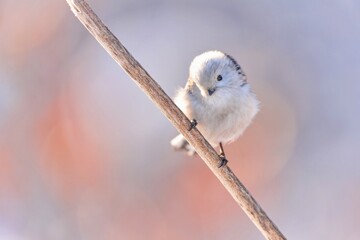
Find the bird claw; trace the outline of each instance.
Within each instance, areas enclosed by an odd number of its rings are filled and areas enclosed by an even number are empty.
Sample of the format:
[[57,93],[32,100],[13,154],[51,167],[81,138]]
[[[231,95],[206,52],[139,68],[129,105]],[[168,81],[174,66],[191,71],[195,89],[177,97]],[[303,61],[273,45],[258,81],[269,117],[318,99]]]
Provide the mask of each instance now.
[[198,123],[197,123],[196,119],[192,119],[194,120],[191,120],[190,124],[191,124],[189,129],[187,130],[190,131],[197,126]]
[[219,156],[221,160],[220,165],[219,163],[218,168],[220,168],[226,166],[226,165],[228,162],[228,161],[223,154],[220,154]]

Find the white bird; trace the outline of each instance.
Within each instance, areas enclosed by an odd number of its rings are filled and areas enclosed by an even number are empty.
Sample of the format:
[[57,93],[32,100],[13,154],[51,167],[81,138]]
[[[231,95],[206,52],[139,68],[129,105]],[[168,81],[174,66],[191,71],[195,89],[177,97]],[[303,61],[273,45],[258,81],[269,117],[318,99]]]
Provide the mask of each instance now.
[[[197,128],[213,147],[220,145],[220,156],[222,160],[219,167],[225,166],[227,162],[222,144],[233,142],[243,133],[259,110],[259,102],[248,84],[246,76],[238,63],[230,56],[219,51],[208,51],[194,58],[190,66],[189,77],[185,87],[178,90],[174,100],[175,104],[180,108],[189,119],[193,119],[193,126]],[[195,149],[188,143],[184,137],[180,134],[171,141],[171,145],[177,150],[185,150],[190,155],[195,155]]]

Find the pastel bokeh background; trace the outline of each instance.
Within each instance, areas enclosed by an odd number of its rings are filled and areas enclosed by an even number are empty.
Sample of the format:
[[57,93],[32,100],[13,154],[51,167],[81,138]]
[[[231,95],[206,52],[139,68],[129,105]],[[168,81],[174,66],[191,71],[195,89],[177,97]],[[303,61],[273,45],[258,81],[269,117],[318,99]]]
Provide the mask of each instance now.
[[[177,133],[175,129],[80,24],[64,1],[27,0],[23,1],[0,0],[0,240],[90,239],[211,239],[263,239],[259,232],[198,157],[190,158],[172,150],[168,143]],[[185,84],[189,65],[193,57],[207,50],[218,49],[233,55],[242,66],[261,102],[261,112],[241,139],[226,147],[230,166],[285,235],[290,239],[341,239],[354,240],[360,238],[360,80],[360,4],[356,0],[336,1],[214,1],[114,0],[100,1],[90,0],[90,5],[130,51],[159,83],[169,95],[173,96],[177,88]]]

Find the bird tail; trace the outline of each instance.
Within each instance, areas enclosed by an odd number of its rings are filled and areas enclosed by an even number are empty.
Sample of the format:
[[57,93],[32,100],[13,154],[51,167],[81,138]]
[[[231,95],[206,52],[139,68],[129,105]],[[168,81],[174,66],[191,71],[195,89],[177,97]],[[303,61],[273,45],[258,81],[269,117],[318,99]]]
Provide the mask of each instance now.
[[186,151],[187,155],[192,156],[196,153],[195,149],[193,148],[181,134],[180,134],[173,139],[172,139],[170,143],[173,148],[178,151]]

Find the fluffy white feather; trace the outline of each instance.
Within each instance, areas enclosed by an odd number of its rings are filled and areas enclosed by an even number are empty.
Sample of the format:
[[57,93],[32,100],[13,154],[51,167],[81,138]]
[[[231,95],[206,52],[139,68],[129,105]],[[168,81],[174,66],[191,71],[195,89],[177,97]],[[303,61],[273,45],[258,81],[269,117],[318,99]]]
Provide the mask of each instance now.
[[[229,143],[237,139],[247,128],[258,111],[259,102],[247,82],[246,76],[237,62],[230,56],[219,51],[209,51],[195,57],[190,66],[190,71],[189,78],[185,87],[178,90],[174,100],[177,105],[185,114],[190,119],[196,119],[198,129],[209,142],[212,146],[216,147],[220,142],[224,144]],[[171,141],[171,145],[176,149],[181,150],[185,150],[192,156],[196,151],[190,146],[182,135],[179,135]]]

